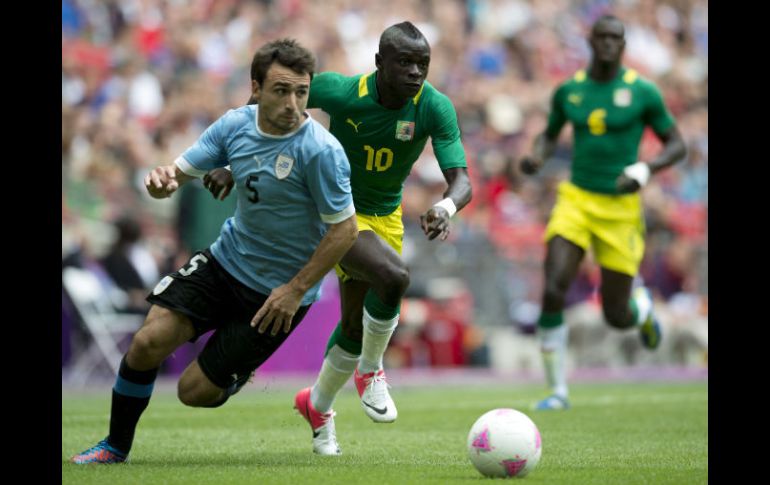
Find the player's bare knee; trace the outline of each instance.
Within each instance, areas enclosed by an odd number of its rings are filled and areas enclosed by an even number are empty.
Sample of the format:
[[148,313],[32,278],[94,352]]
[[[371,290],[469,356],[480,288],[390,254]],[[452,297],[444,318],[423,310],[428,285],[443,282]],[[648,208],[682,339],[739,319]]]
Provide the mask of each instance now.
[[409,270],[405,265],[402,264],[398,265],[389,265],[381,272],[380,281],[383,291],[388,297],[388,299],[400,299],[406,291],[410,282]]
[[128,356],[129,364],[133,364],[132,367],[139,369],[146,367],[149,368],[157,367],[164,359],[163,350],[160,344],[150,331],[149,332],[145,326],[135,334],[129,347]]
[[187,406],[196,407],[203,407],[208,405],[220,398],[223,391],[220,389],[208,389],[198,383],[183,379],[180,379],[177,386],[177,396],[180,402]]
[[177,386],[177,396],[180,402],[185,405],[193,407],[197,406],[196,405],[195,394],[189,386],[185,386],[180,379]]

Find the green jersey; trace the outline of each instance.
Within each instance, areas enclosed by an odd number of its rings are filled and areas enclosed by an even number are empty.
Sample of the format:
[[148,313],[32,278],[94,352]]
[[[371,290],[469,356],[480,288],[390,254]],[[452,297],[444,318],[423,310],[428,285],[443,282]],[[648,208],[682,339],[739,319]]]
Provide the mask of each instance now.
[[466,166],[465,153],[461,142],[456,112],[450,100],[426,81],[418,93],[400,109],[387,109],[378,103],[379,98],[376,86],[376,73],[347,77],[333,71],[315,75],[311,83],[308,108],[320,108],[330,115],[330,131],[342,144],[351,165],[351,187],[356,211],[364,214],[381,216],[391,214],[401,203],[403,184],[430,136],[435,155],[442,170]]
[[553,96],[551,110],[546,131],[549,137],[556,137],[567,120],[572,123],[574,136],[572,173],[571,178],[572,183],[586,190],[610,194],[616,193],[615,182],[625,167],[638,161],[638,148],[645,125],[650,125],[657,134],[664,134],[674,125],[675,121],[664,105],[660,91],[653,83],[640,77],[635,70],[622,68],[614,80],[600,83],[591,79],[584,70],[578,71],[573,78],[560,85]]

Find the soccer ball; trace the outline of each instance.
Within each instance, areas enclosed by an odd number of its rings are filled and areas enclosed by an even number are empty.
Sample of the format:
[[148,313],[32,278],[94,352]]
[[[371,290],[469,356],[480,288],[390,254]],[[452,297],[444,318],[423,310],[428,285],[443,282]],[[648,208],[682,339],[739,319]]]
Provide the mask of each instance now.
[[535,468],[540,459],[542,450],[540,433],[533,421],[526,415],[516,410],[508,408],[500,408],[489,411],[478,418],[471,428],[467,440],[467,447],[470,460],[480,473],[489,477],[524,477]]

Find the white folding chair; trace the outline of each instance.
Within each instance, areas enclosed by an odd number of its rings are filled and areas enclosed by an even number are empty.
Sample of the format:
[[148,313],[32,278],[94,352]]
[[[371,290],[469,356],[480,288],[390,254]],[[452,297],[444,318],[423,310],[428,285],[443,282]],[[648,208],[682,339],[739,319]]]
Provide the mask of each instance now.
[[111,296],[103,284],[93,272],[73,267],[66,267],[62,273],[63,285],[77,311],[90,339],[85,349],[78,354],[69,372],[68,383],[74,386],[83,386],[95,372],[106,364],[113,377],[118,373],[121,358],[124,352],[120,349],[121,342],[140,328],[145,318],[141,315],[118,312]]

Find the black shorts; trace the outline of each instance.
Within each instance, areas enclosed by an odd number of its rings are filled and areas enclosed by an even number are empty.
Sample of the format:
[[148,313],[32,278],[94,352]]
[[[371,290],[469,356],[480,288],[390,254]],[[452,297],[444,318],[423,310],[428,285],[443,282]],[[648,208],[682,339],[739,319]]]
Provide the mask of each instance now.
[[301,306],[294,315],[290,332],[285,334],[281,329],[275,336],[270,336],[270,328],[263,334],[258,333],[257,328],[250,326],[251,320],[268,297],[247,287],[224,270],[207,249],[192,256],[186,265],[162,280],[147,298],[149,302],[185,315],[190,319],[196,333],[191,342],[210,330],[215,330],[198,357],[198,362],[203,372],[213,383],[222,388],[227,388],[239,378],[255,370],[274,353],[303,319],[311,305]]

